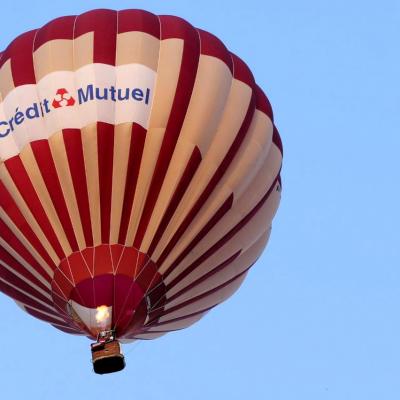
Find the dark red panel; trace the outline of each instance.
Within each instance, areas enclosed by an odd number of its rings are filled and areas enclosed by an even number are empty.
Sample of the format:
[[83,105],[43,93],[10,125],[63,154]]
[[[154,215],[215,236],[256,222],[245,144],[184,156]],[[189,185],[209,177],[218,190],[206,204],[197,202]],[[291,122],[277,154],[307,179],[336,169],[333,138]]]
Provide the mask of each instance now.
[[14,84],[15,87],[28,84],[35,84],[36,80],[34,70],[32,49],[33,51],[33,43],[36,32],[36,30],[32,30],[21,35],[14,40],[7,48],[4,52],[0,64],[0,68],[7,60],[11,59],[11,67]]
[[87,185],[87,181],[85,169],[85,163],[83,151],[82,135],[80,130],[76,129],[65,129],[63,132],[63,137],[67,156],[73,184],[78,206],[81,221],[87,247],[88,246],[93,246],[93,238],[88,194]]
[[118,242],[121,244],[125,244],[129,221],[131,215],[137,183],[143,152],[146,135],[147,131],[139,125],[134,123],[132,124],[131,139],[128,161],[127,174],[125,185],[125,190],[122,211],[120,229]]
[[274,119],[272,107],[267,97],[262,89],[257,85],[255,85],[256,104],[256,108],[266,114],[271,120],[273,123]]
[[82,14],[77,17],[75,25],[74,37],[76,38],[82,35],[90,32],[94,32],[94,63],[102,63],[110,65],[115,65],[116,55],[117,14],[115,10],[97,9]]
[[121,33],[134,31],[138,31],[147,33],[157,38],[160,38],[160,25],[159,21],[158,16],[146,11],[142,10],[135,10],[132,9],[128,10],[123,10],[118,12],[118,33]]
[[235,54],[231,53],[232,60],[233,64],[234,78],[241,81],[249,86],[254,90],[255,86],[256,86],[253,74],[245,62],[237,56]]
[[81,253],[84,260],[89,270],[92,274],[93,277],[94,273],[94,248],[87,248],[83,250],[82,249]]
[[118,274],[122,274],[130,277],[133,278],[139,255],[138,251],[135,249],[130,247],[126,247],[123,252],[121,258],[120,258],[118,267],[116,271]]
[[36,50],[41,46],[49,41],[54,40],[65,39],[63,40],[73,39],[73,32],[76,16],[65,16],[53,20],[48,23],[38,30],[34,42],[34,50]]
[[277,129],[274,124],[273,134],[273,138],[272,139],[274,144],[277,146],[283,156],[283,147],[280,135]]
[[118,245],[111,245],[110,248],[111,252],[112,264],[113,268],[113,272],[115,273],[117,269],[122,256],[122,254],[124,251],[124,246]]
[[108,243],[110,234],[111,203],[112,189],[113,153],[114,153],[114,126],[103,122],[97,122],[97,129],[98,158],[99,178],[100,200],[101,222],[101,235],[103,243]]
[[[73,278],[72,282],[76,284],[84,280],[91,278],[94,275],[91,275],[91,270],[89,269],[85,260],[81,252],[77,252],[72,254],[60,264],[68,265],[72,274]],[[63,268],[59,268],[62,270],[67,267]]]
[[210,33],[197,28],[200,37],[201,49],[201,54],[211,56],[219,59],[227,65],[231,72],[233,71],[233,65],[232,58],[230,53],[222,42],[217,37]]
[[108,274],[112,274],[113,272],[111,255],[110,246],[108,245],[102,245],[94,248],[95,254],[95,263],[94,274],[95,276],[99,275]]
[[139,304],[143,298],[143,292],[139,285],[129,278],[124,275],[115,275],[115,295],[113,303],[113,324],[121,335],[125,331],[133,317]]

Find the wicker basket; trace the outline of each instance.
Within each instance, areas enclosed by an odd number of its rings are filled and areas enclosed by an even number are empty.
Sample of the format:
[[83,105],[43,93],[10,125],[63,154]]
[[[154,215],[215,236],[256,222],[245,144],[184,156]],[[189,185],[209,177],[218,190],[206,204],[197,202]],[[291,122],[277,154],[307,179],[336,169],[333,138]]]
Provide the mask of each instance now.
[[93,364],[94,372],[100,374],[104,374],[116,372],[121,371],[125,366],[125,362],[123,354],[121,352],[120,343],[116,340],[103,343],[97,343],[93,344],[91,348],[92,354],[92,360]]

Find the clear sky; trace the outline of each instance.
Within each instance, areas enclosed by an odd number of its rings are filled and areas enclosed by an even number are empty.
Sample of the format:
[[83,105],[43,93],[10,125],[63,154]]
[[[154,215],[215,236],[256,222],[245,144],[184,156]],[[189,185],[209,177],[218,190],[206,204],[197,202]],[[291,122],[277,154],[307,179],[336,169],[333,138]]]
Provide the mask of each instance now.
[[80,13],[93,8],[142,8],[157,14],[175,14],[183,17],[196,26],[214,33],[234,52],[246,61],[271,100],[284,145],[283,199],[274,224],[269,246],[236,295],[210,313],[195,326],[157,340],[126,346],[127,368],[119,374],[99,377],[92,373],[88,339],[64,334],[22,312],[10,299],[0,294],[1,328],[0,399],[66,399],[123,398],[147,400],[264,400],[396,400],[400,398],[400,166],[399,160],[400,138],[400,1],[344,0],[177,1],[70,0],[62,1],[2,1],[0,47],[4,48],[17,34],[40,26],[57,16]]

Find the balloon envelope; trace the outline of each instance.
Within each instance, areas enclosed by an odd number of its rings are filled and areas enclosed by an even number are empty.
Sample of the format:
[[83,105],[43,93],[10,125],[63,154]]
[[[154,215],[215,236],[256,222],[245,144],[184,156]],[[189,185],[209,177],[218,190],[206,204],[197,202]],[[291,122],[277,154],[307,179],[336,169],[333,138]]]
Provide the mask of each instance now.
[[246,65],[215,37],[174,16],[157,16],[141,10],[94,10],[78,16],[62,17],[17,38],[0,55],[0,290],[15,300],[26,312],[66,332],[94,337],[102,330],[115,329],[120,339],[149,339],[189,326],[236,291],[267,243],[273,217],[280,201],[282,145],[273,121],[271,106]]

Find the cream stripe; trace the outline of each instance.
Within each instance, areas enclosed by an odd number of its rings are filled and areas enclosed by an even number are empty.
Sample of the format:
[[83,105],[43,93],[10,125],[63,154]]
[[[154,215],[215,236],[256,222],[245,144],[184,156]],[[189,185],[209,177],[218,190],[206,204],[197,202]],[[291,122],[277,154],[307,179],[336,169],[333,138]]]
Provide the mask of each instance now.
[[86,245],[81,222],[72,179],[67,156],[62,132],[58,132],[49,139],[49,143],[53,159],[56,167],[57,173],[61,186],[63,194],[67,207],[69,216],[71,220],[77,242],[80,250],[84,249]]
[[159,60],[159,67],[155,89],[154,99],[151,112],[148,131],[145,144],[141,163],[136,192],[129,224],[126,245],[132,245],[143,210],[148,191],[150,186],[154,170],[160,150],[175,94],[179,76],[183,49],[183,41],[180,39],[169,39],[161,41]]
[[92,227],[94,246],[101,245],[101,217],[100,202],[99,181],[98,158],[97,129],[97,124],[92,124],[82,129],[82,136],[83,148],[86,172],[87,186],[89,200],[90,212]]
[[[259,170],[252,183],[246,189],[238,200],[234,201],[233,207],[192,251],[188,258],[194,258],[198,253],[202,254],[210,247],[210,243],[214,243],[222,237],[244,217],[248,214],[251,210],[261,199],[277,175],[280,167],[281,155],[277,148],[274,145],[263,165]],[[212,214],[218,207],[211,208],[206,205],[203,210],[208,210],[208,215],[203,211],[196,217],[187,231],[171,252],[160,269],[160,271],[164,271],[168,269],[171,264],[176,258],[190,242],[209,219]],[[216,189],[216,194],[211,197],[210,202],[212,202],[213,196],[220,195],[225,195],[222,199],[226,199],[230,192],[227,188]]]
[[236,80],[233,80],[230,94],[228,98],[224,112],[218,128],[207,154],[203,155],[204,158],[198,170],[192,180],[181,201],[178,212],[175,213],[168,226],[154,253],[154,259],[158,259],[164,249],[181,223],[202,193],[222,161],[234,140],[245,117],[252,93],[251,89],[246,85]]
[[65,39],[57,39],[45,43],[34,52],[33,55],[34,64],[36,80],[37,82],[47,75],[55,71],[73,71],[73,40]]
[[215,210],[219,209],[226,199],[233,193],[235,199],[245,192],[262,166],[266,159],[272,138],[272,122],[262,113],[256,113],[250,126],[249,131],[238,153],[212,194],[188,229],[185,233],[184,237],[171,254],[169,258],[171,260],[175,258],[179,253],[197,234],[207,223],[212,217]]
[[78,37],[73,40],[73,60],[74,70],[77,70],[86,65],[93,63],[94,53],[94,32],[89,32],[85,34]]
[[127,172],[132,134],[132,126],[131,122],[126,124],[122,124],[115,127],[114,144],[114,157],[113,155],[114,162],[113,166],[112,189],[111,212],[110,235],[110,243],[114,244],[118,242],[121,220],[126,183]]
[[180,133],[180,137],[198,146],[202,155],[206,154],[216,134],[218,134],[218,129],[225,111],[226,104],[230,95],[232,84],[232,76],[230,71],[225,63],[216,58],[202,55],[200,58],[195,82],[184,122]]
[[147,252],[155,232],[175,191],[195,146],[199,147],[201,154],[205,154],[211,144],[223,113],[225,105],[231,89],[232,75],[225,63],[213,57],[201,55],[192,95],[174,154],[158,197],[156,205],[142,244],[141,251]]
[[116,66],[120,65],[136,63],[145,65],[147,66],[155,71],[157,70],[159,50],[160,46],[160,40],[146,33],[138,31],[132,32],[125,32],[117,35]]
[[12,75],[11,64],[11,60],[7,60],[3,65],[0,70],[0,86],[1,98],[0,100],[3,101],[10,92],[15,88]]

